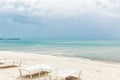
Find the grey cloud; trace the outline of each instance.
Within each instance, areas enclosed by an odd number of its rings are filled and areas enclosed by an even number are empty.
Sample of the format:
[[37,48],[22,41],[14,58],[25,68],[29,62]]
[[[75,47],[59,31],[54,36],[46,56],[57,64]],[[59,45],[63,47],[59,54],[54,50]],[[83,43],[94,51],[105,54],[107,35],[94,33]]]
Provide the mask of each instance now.
[[39,18],[35,18],[23,15],[15,14],[3,14],[1,17],[0,15],[1,19],[0,20],[3,21],[16,23],[27,24],[32,24],[37,25],[41,24],[41,21],[43,21]]
[[[0,12],[8,13],[6,12],[14,13],[12,12],[17,13],[19,13],[32,16],[35,17],[33,16],[41,17],[45,17],[43,18],[48,17],[52,18],[55,17],[57,18],[62,17],[66,17],[81,16],[81,14],[86,14],[93,13],[93,15],[95,11],[95,14],[99,13],[100,17],[102,15],[106,16],[110,15],[112,16],[113,14],[117,16],[120,16],[119,11],[120,13],[120,10],[118,10],[120,6],[118,5],[120,5],[120,1],[118,0],[86,0],[88,1],[82,0],[73,0],[75,1],[69,0],[14,0],[7,2],[7,0],[3,0],[5,1],[1,1],[0,4],[2,6],[0,10]],[[11,6],[11,10],[10,8]]]
[[17,1],[13,3],[13,6],[17,8],[22,7],[26,7],[24,8],[30,7],[28,5],[23,2],[21,2]]
[[101,1],[97,1],[96,0],[95,5],[101,8],[106,8],[108,6],[104,5]]

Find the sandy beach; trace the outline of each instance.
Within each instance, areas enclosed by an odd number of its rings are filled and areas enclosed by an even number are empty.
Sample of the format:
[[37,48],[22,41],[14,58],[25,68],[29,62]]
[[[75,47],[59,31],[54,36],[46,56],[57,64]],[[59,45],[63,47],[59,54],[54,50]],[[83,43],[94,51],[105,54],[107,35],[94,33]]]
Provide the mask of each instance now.
[[[0,58],[8,59],[12,59],[20,61],[22,61],[22,65],[21,66],[29,65],[42,64],[50,64],[57,67],[58,69],[62,69],[69,68],[77,69],[81,70],[81,77],[80,75],[81,80],[120,80],[120,63],[105,62],[92,60],[77,58],[67,57],[59,56],[45,55],[30,53],[19,52],[5,51],[0,51]],[[19,75],[18,67],[4,67],[8,64],[0,64],[0,80],[20,80]],[[23,80],[29,80],[29,78],[22,78],[24,79],[20,79]],[[33,78],[34,80],[38,80],[40,78]]]

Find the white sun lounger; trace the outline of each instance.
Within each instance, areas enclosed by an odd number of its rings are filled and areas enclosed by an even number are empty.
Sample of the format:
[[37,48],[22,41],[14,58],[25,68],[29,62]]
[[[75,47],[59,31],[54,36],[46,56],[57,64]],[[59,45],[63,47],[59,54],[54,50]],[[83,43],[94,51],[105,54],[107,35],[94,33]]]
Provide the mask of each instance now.
[[22,74],[22,71],[26,71],[29,72],[30,77],[32,80],[32,72],[37,71],[39,72],[39,78],[40,76],[41,71],[45,71],[50,72],[54,71],[56,68],[52,66],[45,64],[38,64],[40,65],[27,66],[21,67],[19,68],[20,76],[21,78]]
[[60,70],[58,71],[54,74],[50,74],[49,77],[50,75],[50,80],[51,80],[52,75],[54,77],[55,77],[57,78],[55,79],[60,78],[64,80],[66,79],[64,78],[71,76],[75,76],[75,77],[77,76],[73,75],[77,73],[78,74],[78,78],[80,78],[81,72],[80,70],[67,69],[63,69],[65,70]]
[[0,60],[0,63],[4,63],[2,64],[7,63],[12,63],[10,64],[14,66],[17,62],[19,67],[20,66],[22,62],[21,61],[13,60],[7,60],[3,59],[5,60]]

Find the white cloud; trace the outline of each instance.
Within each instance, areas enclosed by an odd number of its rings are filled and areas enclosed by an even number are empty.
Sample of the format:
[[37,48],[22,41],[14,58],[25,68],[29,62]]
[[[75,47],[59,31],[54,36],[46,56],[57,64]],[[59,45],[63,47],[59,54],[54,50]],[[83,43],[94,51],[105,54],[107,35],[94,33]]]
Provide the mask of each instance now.
[[29,16],[35,16],[39,17],[37,16],[44,17],[66,17],[75,16],[79,16],[83,14],[95,14],[105,16],[116,17],[120,17],[120,0],[0,0],[0,13],[15,13],[24,15]]

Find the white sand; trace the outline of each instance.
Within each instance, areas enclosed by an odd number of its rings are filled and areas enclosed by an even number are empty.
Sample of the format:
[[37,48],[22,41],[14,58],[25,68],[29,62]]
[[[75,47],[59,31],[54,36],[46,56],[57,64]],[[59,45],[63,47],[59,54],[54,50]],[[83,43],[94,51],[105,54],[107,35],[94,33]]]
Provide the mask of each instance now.
[[[81,76],[81,80],[120,80],[120,64],[118,63],[112,63],[96,61],[84,59],[68,57],[55,56],[47,55],[36,54],[28,53],[18,52],[4,51],[0,51],[0,58],[13,59],[17,60],[21,60],[23,62],[22,65],[22,66],[27,65],[41,64],[42,63],[51,64],[55,66],[59,69],[67,68],[71,68],[80,69],[82,72]],[[18,67],[10,67],[6,68],[0,68],[0,80],[19,80],[19,74]],[[29,80],[27,79],[20,79],[23,80]],[[38,80],[38,77],[37,79],[35,78],[34,80]],[[1,63],[0,66],[3,66]]]

